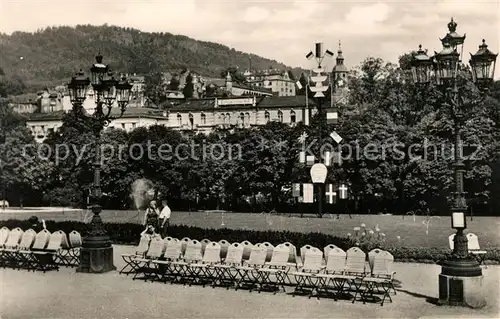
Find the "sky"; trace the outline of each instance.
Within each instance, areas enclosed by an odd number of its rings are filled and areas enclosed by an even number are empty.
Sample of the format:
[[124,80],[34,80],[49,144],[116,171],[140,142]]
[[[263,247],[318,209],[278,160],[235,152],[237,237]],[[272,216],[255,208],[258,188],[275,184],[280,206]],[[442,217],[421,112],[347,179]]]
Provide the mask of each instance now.
[[[315,42],[324,42],[324,48],[334,52],[334,58],[324,66],[333,67],[340,40],[346,65],[350,68],[357,66],[368,56],[379,57],[386,61],[397,62],[397,56],[418,48],[419,43],[431,53],[442,48],[439,38],[443,38],[448,31],[446,26],[452,16],[458,25],[457,32],[467,36],[464,48],[464,60],[468,61],[470,52],[475,53],[483,37],[493,52],[500,52],[500,0],[439,1],[395,0],[378,1],[292,0],[287,1],[237,0],[75,0],[0,0],[0,32],[9,34],[15,31],[32,31],[49,26],[85,24],[101,25],[105,24],[131,27],[150,32],[167,32],[184,35],[200,40],[217,42],[244,52],[253,53],[282,62],[292,67],[314,68],[314,62],[306,59],[305,55],[314,48]],[[495,77],[500,78],[500,62]]]

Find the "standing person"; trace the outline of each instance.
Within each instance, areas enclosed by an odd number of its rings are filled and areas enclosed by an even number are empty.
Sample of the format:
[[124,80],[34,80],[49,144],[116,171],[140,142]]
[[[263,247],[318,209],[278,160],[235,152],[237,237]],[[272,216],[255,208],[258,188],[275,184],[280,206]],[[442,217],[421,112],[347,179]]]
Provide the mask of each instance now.
[[159,225],[160,233],[162,237],[166,237],[167,233],[167,230],[169,226],[169,222],[171,214],[171,210],[168,205],[168,201],[165,199],[163,200],[162,201],[162,205],[163,207],[159,216]]
[[150,225],[154,227],[156,233],[158,233],[158,221],[159,213],[158,209],[156,205],[156,201],[152,200],[149,205],[146,211],[143,224],[146,228]]

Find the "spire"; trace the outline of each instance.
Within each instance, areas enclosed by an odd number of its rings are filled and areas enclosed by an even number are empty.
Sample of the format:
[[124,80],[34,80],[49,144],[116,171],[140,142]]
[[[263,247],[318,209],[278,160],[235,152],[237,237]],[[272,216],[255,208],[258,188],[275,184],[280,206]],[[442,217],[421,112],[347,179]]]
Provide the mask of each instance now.
[[348,71],[345,65],[344,64],[344,60],[343,53],[341,45],[341,41],[339,39],[339,45],[337,53],[336,61],[336,65],[333,68],[332,72],[340,74],[341,73],[347,73]]
[[341,46],[341,42],[339,39],[339,46],[337,54],[338,53],[336,60],[337,61],[337,65],[342,65],[344,60],[342,53],[343,53],[342,50]]
[[229,71],[227,72],[226,81],[232,81],[232,78]]

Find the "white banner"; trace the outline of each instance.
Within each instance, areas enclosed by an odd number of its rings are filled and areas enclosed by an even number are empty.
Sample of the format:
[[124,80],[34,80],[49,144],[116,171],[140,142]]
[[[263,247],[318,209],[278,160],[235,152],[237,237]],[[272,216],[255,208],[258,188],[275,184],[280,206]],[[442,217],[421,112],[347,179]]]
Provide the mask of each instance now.
[[303,203],[313,203],[314,201],[314,195],[313,184],[311,183],[307,183],[303,184]]

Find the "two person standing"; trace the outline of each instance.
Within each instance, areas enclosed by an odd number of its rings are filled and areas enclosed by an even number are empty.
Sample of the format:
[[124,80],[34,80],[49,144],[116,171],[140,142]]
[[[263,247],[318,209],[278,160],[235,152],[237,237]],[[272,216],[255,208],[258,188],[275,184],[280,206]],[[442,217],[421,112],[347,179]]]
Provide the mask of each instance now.
[[144,219],[144,226],[146,227],[146,231],[155,233],[159,234],[163,237],[166,237],[168,227],[171,214],[171,211],[168,205],[167,199],[162,201],[162,206],[161,213],[157,206],[156,201],[152,200],[149,205],[146,211]]

